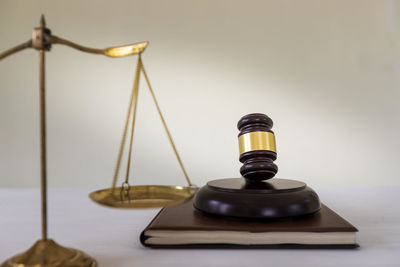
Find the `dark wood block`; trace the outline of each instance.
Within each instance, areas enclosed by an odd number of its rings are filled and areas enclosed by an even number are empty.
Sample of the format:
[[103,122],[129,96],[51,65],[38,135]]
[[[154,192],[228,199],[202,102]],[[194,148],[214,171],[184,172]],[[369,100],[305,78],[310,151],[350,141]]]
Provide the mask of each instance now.
[[318,195],[309,187],[305,183],[298,181],[283,179],[272,179],[267,181],[257,182],[247,182],[242,178],[225,179],[214,180],[207,183],[207,185],[201,188],[194,198],[194,207],[204,212],[216,215],[249,218],[279,218],[300,216],[317,212],[321,206]]

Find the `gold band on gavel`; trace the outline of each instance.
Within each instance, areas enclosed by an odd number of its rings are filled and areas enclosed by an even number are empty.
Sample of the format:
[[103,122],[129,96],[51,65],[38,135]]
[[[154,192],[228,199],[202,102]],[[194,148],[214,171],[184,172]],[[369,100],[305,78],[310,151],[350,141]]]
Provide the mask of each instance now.
[[239,150],[240,154],[242,154],[246,152],[257,150],[266,150],[276,152],[276,148],[275,137],[273,133],[269,132],[259,131],[255,131],[257,132],[252,132],[244,134],[240,136],[239,137]]

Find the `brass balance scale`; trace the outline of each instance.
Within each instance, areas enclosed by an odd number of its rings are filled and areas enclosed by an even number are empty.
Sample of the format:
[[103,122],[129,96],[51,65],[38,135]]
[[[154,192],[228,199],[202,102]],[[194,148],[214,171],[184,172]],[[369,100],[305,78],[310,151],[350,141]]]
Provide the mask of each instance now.
[[[0,267],[17,267],[31,266],[40,267],[44,266],[48,267],[52,266],[75,267],[97,266],[96,260],[81,251],[61,246],[48,237],[47,230],[47,212],[46,135],[46,108],[45,85],[45,53],[50,51],[52,44],[61,44],[88,53],[103,55],[110,57],[123,57],[133,55],[138,55],[136,71],[131,95],[115,169],[111,187],[90,193],[90,198],[99,204],[111,207],[132,209],[139,208],[153,208],[177,205],[191,198],[197,192],[197,187],[192,184],[186,172],[159,106],[142,61],[141,55],[148,46],[148,42],[144,42],[121,46],[102,49],[89,48],[55,36],[46,26],[44,16],[42,15],[39,27],[34,29],[32,39],[0,54],[0,60],[27,48],[33,48],[39,51],[40,75],[40,133],[41,191],[42,238],[38,241],[28,250],[5,261]],[[136,113],[138,99],[139,81],[142,73],[151,94],[163,125],[180,166],[186,179],[188,186],[173,186],[151,185],[133,186],[129,183]],[[129,137],[126,169],[122,186],[117,186],[121,163],[123,157],[128,135]]]

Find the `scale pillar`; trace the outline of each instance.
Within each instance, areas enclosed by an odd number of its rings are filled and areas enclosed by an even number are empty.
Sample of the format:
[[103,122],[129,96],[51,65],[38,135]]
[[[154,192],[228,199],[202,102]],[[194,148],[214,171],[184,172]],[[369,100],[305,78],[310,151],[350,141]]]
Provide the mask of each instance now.
[[43,14],[40,21],[40,26],[34,29],[30,46],[39,51],[39,80],[40,102],[40,160],[41,182],[41,208],[42,230],[42,239],[38,241],[29,249],[25,252],[15,256],[5,261],[0,267],[57,267],[93,267],[97,266],[97,262],[92,258],[83,252],[78,250],[61,246],[51,239],[48,239],[47,200],[47,158],[46,127],[46,101],[45,78],[45,55],[46,51],[50,51],[51,47],[50,40],[51,32],[46,26]]

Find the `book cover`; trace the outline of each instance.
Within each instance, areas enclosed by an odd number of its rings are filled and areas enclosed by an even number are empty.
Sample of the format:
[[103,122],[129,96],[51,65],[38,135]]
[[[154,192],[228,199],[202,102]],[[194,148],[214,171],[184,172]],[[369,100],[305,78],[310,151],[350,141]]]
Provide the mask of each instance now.
[[209,215],[195,209],[192,200],[177,206],[163,208],[155,217],[142,233],[140,239],[144,246],[155,248],[354,248],[358,247],[356,240],[356,228],[336,213],[323,204],[321,210],[314,214],[300,217],[270,220],[255,219],[242,219]]

